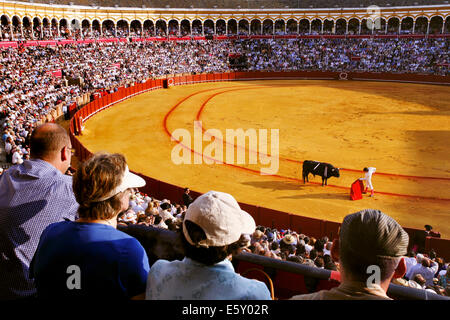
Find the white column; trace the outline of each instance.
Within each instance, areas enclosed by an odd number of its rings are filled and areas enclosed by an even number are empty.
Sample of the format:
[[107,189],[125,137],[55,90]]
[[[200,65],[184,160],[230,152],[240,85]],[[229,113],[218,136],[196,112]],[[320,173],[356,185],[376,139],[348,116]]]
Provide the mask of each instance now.
[[309,34],[313,33],[312,32],[312,21],[309,21]]
[[413,28],[412,32],[414,35],[415,31],[416,19],[415,21],[414,19],[413,24]]
[[446,20],[443,20],[442,32],[440,33],[444,34],[445,30],[445,24]]
[[118,24],[114,23],[114,36],[117,37],[117,25]]
[[399,21],[399,25],[398,34],[400,34],[401,30],[401,21]]
[[287,22],[285,22],[285,28],[284,33],[287,34]]
[[275,22],[273,22],[273,35],[275,35]]
[[251,21],[249,21],[248,26],[248,33],[250,36],[251,32]]
[[347,36],[348,32],[349,20],[348,22],[346,19],[346,31],[345,33]]
[[361,26],[362,24],[360,20],[359,23],[359,27],[358,34],[361,34]]
[[15,39],[13,31],[13,26],[12,22],[9,22],[10,29],[11,39],[13,42]]
[[426,33],[428,36],[429,32],[430,22],[431,21],[427,20],[427,29]]
[[228,21],[226,21],[225,24],[225,35],[228,35]]
[[261,22],[261,35],[262,35],[264,31],[263,30],[263,22]]
[[324,25],[325,19],[323,22],[322,20],[321,30],[321,34],[323,34],[324,29]]
[[297,35],[299,35],[299,27],[300,21],[297,21]]
[[21,22],[20,24],[20,28],[21,36],[22,40],[24,38],[23,31],[23,26]]

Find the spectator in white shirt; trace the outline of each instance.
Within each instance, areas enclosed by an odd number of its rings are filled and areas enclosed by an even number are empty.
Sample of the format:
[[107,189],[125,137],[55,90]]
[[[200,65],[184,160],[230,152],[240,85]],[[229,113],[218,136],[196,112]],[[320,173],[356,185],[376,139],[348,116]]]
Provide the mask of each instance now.
[[422,275],[426,281],[425,285],[433,285],[433,279],[438,269],[438,263],[434,262],[427,258],[423,258],[420,264],[418,263],[413,267],[411,271],[410,278],[413,278],[418,274]]

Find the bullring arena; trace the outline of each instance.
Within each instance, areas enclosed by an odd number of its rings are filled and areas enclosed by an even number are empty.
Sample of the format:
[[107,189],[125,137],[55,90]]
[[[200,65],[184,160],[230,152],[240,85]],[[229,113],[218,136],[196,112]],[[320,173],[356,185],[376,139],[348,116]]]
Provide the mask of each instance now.
[[[345,215],[370,206],[389,213],[405,227],[420,228],[426,224],[438,225],[444,237],[450,236],[448,209],[450,198],[450,168],[447,161],[450,154],[448,142],[450,94],[446,86],[399,83],[339,81],[280,80],[276,81],[249,81],[187,85],[146,93],[120,103],[88,120],[80,140],[92,152],[100,151],[119,152],[126,155],[132,169],[148,176],[179,186],[188,186],[193,190],[203,193],[213,189],[231,193],[241,202],[310,217],[340,222]],[[247,145],[234,145],[235,149],[246,148],[246,165],[208,164],[193,164],[194,143],[181,141],[192,153],[192,164],[175,165],[171,158],[176,141],[171,140],[171,133],[177,128],[186,128],[194,138],[194,121],[202,121],[203,130],[214,128],[225,134],[226,129],[279,129],[279,172],[273,176],[262,176],[259,171],[265,165],[248,165],[250,151]],[[330,178],[326,187],[320,185],[320,177],[309,179],[317,184],[301,182],[301,161],[307,159],[329,162],[342,169],[340,178]],[[376,197],[351,202],[349,195],[350,184],[362,175],[364,166],[373,166],[378,169],[373,179]]]
[[[175,274],[157,275],[161,258],[170,261],[167,268],[191,258],[200,272],[193,272],[202,289],[189,285],[189,274],[180,278],[188,298],[198,299],[209,280],[202,272],[227,265],[231,276],[258,280],[266,299],[281,300],[305,294],[342,290],[344,298],[450,300],[450,88],[450,3],[442,0],[372,0],[370,5],[363,1],[293,0],[158,0],[100,1],[38,0],[22,2],[0,0],[0,245],[0,300],[52,296],[110,296],[151,300],[171,286],[161,286]],[[229,193],[253,219],[243,214],[230,196],[214,194],[225,202],[202,207],[199,214],[223,221],[204,224],[193,218],[198,197],[211,190]],[[238,299],[256,297],[251,285],[235,286],[239,294],[227,289],[217,268],[212,276],[220,287],[207,293],[206,297]],[[364,175],[364,167],[375,167],[372,192],[363,193],[361,199],[351,199],[351,189]],[[325,187],[319,174],[303,182],[302,167],[305,163],[331,174]],[[115,155],[90,156],[101,151],[124,154],[129,169],[146,181],[128,174],[123,157]],[[347,224],[343,219],[359,211],[360,217]],[[175,289],[170,299],[179,300],[185,296]],[[66,275],[75,271],[71,281],[84,283],[72,287]],[[55,231],[65,225],[76,231]],[[378,209],[393,219],[380,213],[363,209]],[[75,274],[82,269],[83,281]],[[41,290],[54,284],[56,289]]]

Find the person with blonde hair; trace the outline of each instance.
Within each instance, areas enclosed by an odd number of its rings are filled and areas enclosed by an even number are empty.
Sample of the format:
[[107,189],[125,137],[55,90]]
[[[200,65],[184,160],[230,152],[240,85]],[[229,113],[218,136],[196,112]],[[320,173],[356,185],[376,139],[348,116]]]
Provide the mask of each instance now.
[[130,173],[124,155],[118,154],[98,153],[80,165],[73,177],[73,188],[75,196],[80,206],[78,210],[79,219],[74,222],[66,221],[52,224],[44,230],[30,269],[36,284],[38,297],[46,298],[63,297],[128,298],[144,293],[149,266],[148,258],[144,249],[136,239],[116,229],[118,215],[129,207],[130,189],[145,186],[145,181],[137,175]]

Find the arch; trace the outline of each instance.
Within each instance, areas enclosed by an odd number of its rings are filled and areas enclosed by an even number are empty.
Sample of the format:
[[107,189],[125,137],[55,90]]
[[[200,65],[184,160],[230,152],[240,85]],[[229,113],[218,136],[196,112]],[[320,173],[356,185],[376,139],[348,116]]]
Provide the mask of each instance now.
[[249,28],[250,24],[248,20],[246,19],[241,19],[240,21],[239,19],[238,30],[238,34],[243,35],[248,35],[249,33]]
[[448,16],[445,20],[444,29],[444,33],[450,33],[450,16]]
[[346,34],[347,26],[347,20],[343,18],[340,18],[336,20],[335,25],[335,34],[342,35]]
[[361,21],[360,31],[359,33],[363,35],[373,34],[372,33],[372,28],[374,27],[373,20],[371,19],[363,18]]
[[401,21],[401,33],[413,33],[414,23],[414,19],[411,17],[404,17]]
[[386,25],[387,23],[385,18],[383,17],[377,17],[373,22],[373,33],[376,34],[384,34],[386,31]]
[[113,20],[109,19],[105,19],[107,20],[102,21],[101,26],[101,33],[103,36],[104,37],[115,37],[116,31],[116,26]]
[[399,30],[400,23],[400,19],[397,17],[391,17],[388,19],[387,26],[387,33],[390,34],[398,34]]
[[32,20],[32,38],[39,39],[41,39],[41,29],[42,31],[41,19],[38,17],[34,17]]
[[351,18],[348,22],[348,34],[358,34],[359,31],[360,21],[358,18]]
[[203,25],[201,21],[202,20],[196,19],[192,22],[192,34],[195,35],[202,35],[203,33]]
[[265,19],[263,22],[263,34],[267,35],[269,34],[273,34],[273,31],[274,23],[272,19]]
[[204,32],[205,35],[211,35],[215,33],[215,25],[213,21],[214,20],[208,19],[206,20],[205,20],[203,24]]
[[92,23],[87,19],[82,19],[81,24],[81,34],[83,38],[92,37],[91,31]]
[[238,32],[238,25],[236,20],[235,19],[231,19],[227,21],[227,34],[232,34],[236,35]]
[[426,34],[427,32],[429,21],[428,17],[424,16],[416,17],[414,29],[414,33],[419,34]]
[[334,34],[335,24],[334,20],[330,19],[325,19],[323,22],[323,33],[326,34]]
[[310,21],[308,19],[304,18],[302,18],[299,22],[299,34],[307,34],[309,33],[310,25]]
[[140,20],[134,19],[136,20],[132,20],[130,24],[130,36],[133,37],[141,37],[142,35],[142,34],[143,25]]
[[0,29],[1,27],[0,41],[3,40],[8,40],[12,39],[10,34],[11,32],[9,24],[10,24],[10,18],[6,15],[4,14],[0,16]]
[[117,21],[116,26],[116,36],[120,38],[124,38],[129,36],[129,25],[128,21],[124,19],[121,19]]
[[4,14],[3,13],[0,17],[0,21],[1,25],[6,26],[11,22],[11,20],[8,15]]
[[178,36],[179,34],[179,30],[180,24],[178,20],[176,19],[170,19],[168,23],[168,34],[172,36]]
[[143,24],[144,33],[143,36],[146,37],[150,37],[155,35],[155,26],[154,21],[150,20],[145,20]]
[[191,33],[191,22],[189,20],[185,19],[183,19],[180,23],[181,32],[180,36],[184,36],[192,34]]
[[250,21],[250,34],[253,35],[260,35],[261,33],[262,25],[260,20],[258,19],[254,19]]
[[286,23],[286,30],[287,34],[297,34],[298,23],[297,22],[295,19],[289,19]]
[[225,35],[226,33],[226,21],[224,19],[220,19],[216,21],[216,34],[219,35]]
[[439,15],[434,15],[430,20],[429,26],[430,25],[429,29],[429,33],[432,34],[438,34],[442,33],[442,29],[444,24],[444,19],[443,17]]
[[167,24],[165,20],[160,19],[158,20],[157,20],[155,24],[155,28],[156,36],[162,37],[166,37],[167,35]]
[[320,18],[316,18],[312,20],[311,23],[310,28],[311,26],[311,33],[314,34],[320,34],[322,30],[322,20],[318,19]]
[[275,34],[281,34],[281,35],[285,33],[285,27],[286,25],[284,20],[282,19],[278,19],[274,21],[275,25]]

